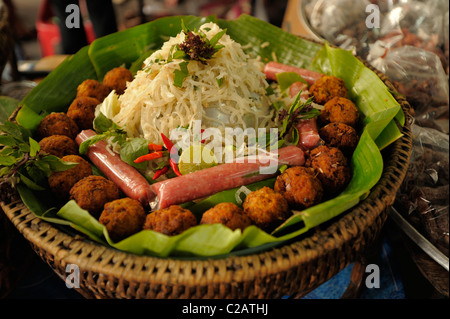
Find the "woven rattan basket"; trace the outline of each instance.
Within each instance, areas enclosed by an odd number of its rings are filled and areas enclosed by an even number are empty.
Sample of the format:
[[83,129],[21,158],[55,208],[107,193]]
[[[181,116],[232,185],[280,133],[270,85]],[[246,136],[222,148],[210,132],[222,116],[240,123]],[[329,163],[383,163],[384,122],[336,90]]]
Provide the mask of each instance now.
[[[400,96],[396,95],[407,117],[406,125],[402,129],[403,136],[383,151],[385,167],[381,178],[367,198],[358,205],[334,220],[322,225],[300,240],[261,253],[243,256],[230,256],[226,258],[187,260],[139,256],[100,245],[81,236],[68,233],[40,219],[27,209],[21,201],[1,205],[6,214],[15,226],[29,242],[38,255],[63,279],[67,277],[66,268],[67,264],[76,264],[80,271],[80,287],[78,291],[87,298],[264,298],[279,298],[288,295],[294,298],[303,296],[329,279],[358,258],[374,244],[388,215],[389,207],[393,204],[397,191],[402,183],[408,167],[412,146],[412,138],[410,130],[411,111],[408,102]],[[374,70],[390,89],[395,91],[394,87],[384,75]]]

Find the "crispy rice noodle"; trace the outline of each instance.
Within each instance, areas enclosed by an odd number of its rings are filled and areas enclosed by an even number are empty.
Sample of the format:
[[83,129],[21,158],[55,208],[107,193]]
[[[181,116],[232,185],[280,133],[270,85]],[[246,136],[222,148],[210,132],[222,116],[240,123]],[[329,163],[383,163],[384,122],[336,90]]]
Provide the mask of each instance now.
[[[162,143],[160,133],[168,135],[170,131],[180,126],[185,127],[193,127],[193,120],[201,120],[203,127],[215,127],[224,132],[225,127],[239,127],[243,129],[250,127],[276,127],[276,118],[270,106],[272,102],[266,94],[267,82],[264,75],[262,63],[255,59],[251,59],[243,50],[240,44],[232,40],[227,34],[223,35],[218,44],[224,45],[206,64],[196,61],[190,61],[188,65],[189,76],[185,78],[181,88],[174,85],[174,71],[180,69],[179,64],[184,60],[174,59],[168,64],[167,60],[173,46],[184,42],[185,34],[181,32],[164,43],[161,49],[155,52],[145,60],[143,69],[137,73],[135,79],[129,83],[125,92],[119,99],[120,109],[113,119],[119,125],[125,128],[129,136],[133,137],[142,136],[146,139],[155,143]],[[207,23],[200,28],[206,35],[209,40],[221,30],[215,23]]]

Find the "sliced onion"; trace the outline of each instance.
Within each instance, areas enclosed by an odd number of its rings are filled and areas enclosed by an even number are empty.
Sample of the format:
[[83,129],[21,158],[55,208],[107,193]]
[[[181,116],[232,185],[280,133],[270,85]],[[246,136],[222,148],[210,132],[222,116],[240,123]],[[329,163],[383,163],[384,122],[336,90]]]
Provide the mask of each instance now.
[[241,186],[236,192],[235,195],[236,203],[239,205],[241,205],[243,201],[242,202],[241,196],[242,192],[246,197],[250,192],[251,194],[251,190],[249,189],[245,186]]

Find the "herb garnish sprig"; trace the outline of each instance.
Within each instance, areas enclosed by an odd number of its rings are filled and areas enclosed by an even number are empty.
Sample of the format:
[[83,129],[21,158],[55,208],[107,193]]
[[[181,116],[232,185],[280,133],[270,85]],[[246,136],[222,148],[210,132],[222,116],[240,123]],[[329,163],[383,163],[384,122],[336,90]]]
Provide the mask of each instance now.
[[281,121],[281,129],[279,132],[279,139],[280,143],[279,146],[281,146],[284,142],[285,137],[290,133],[292,138],[292,143],[297,144],[299,140],[299,133],[296,127],[296,125],[300,120],[309,119],[316,117],[320,115],[320,111],[312,106],[313,97],[308,98],[306,101],[302,102],[300,97],[302,92],[300,90],[288,111],[286,108],[281,108],[278,113],[279,120]]
[[19,125],[10,121],[7,121],[0,125],[0,142],[0,186],[1,200],[8,203],[16,194],[16,186],[21,182],[30,189],[38,191],[46,190],[47,179],[52,172],[63,171],[74,167],[78,163],[65,162],[58,157],[41,151],[39,143],[30,136],[29,132]]
[[134,160],[139,157],[148,153],[148,141],[144,138],[138,137],[128,138],[126,131],[104,115],[101,111],[94,120],[94,129],[97,134],[89,138],[80,144],[79,149],[79,154],[85,154],[89,149],[89,147],[102,140],[109,140],[120,147],[120,156],[123,161],[138,169],[143,169],[146,167],[146,163],[135,163]]
[[192,31],[187,28],[182,20],[181,25],[186,39],[181,43],[172,47],[170,55],[166,62],[171,62],[175,59],[185,60],[179,64],[180,69],[174,70],[174,85],[181,88],[185,78],[189,76],[188,65],[190,61],[198,61],[203,64],[207,64],[207,61],[212,58],[212,56],[225,46],[219,45],[218,42],[226,32],[227,30],[225,29],[219,32],[210,39],[208,39],[205,33],[200,30],[196,30]]

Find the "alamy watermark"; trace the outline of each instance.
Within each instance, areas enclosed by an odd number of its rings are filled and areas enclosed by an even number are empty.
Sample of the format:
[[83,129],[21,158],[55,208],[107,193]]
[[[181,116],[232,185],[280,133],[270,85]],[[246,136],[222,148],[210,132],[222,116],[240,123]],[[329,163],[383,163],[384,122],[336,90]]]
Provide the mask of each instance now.
[[78,265],[74,264],[67,264],[65,270],[67,275],[65,281],[66,287],[69,288],[80,288],[80,271]]
[[380,270],[378,265],[374,264],[368,264],[365,269],[365,273],[367,274],[365,281],[365,283],[366,287],[370,289],[375,288],[380,288]]
[[[178,128],[170,130],[169,138],[176,143],[175,146],[180,150],[185,150],[196,144],[202,144],[204,148],[194,148],[193,153],[190,155],[191,163],[204,163],[211,164],[214,159],[219,163],[260,163],[260,174],[274,174],[278,169],[278,128],[260,128],[256,129],[252,127],[244,129],[237,127],[226,127],[222,130],[212,127],[202,129],[200,120],[194,120],[188,129]],[[171,153],[172,160],[178,161],[178,153]],[[215,158],[210,156],[210,152],[214,153]]]
[[65,12],[68,13],[68,14],[65,20],[65,26],[69,29],[76,28],[80,28],[81,26],[81,22],[80,9],[78,5],[74,4],[70,4],[66,6]]
[[374,4],[370,4],[366,6],[365,13],[369,13],[365,21],[366,27],[369,29],[380,28],[380,10],[378,5]]

